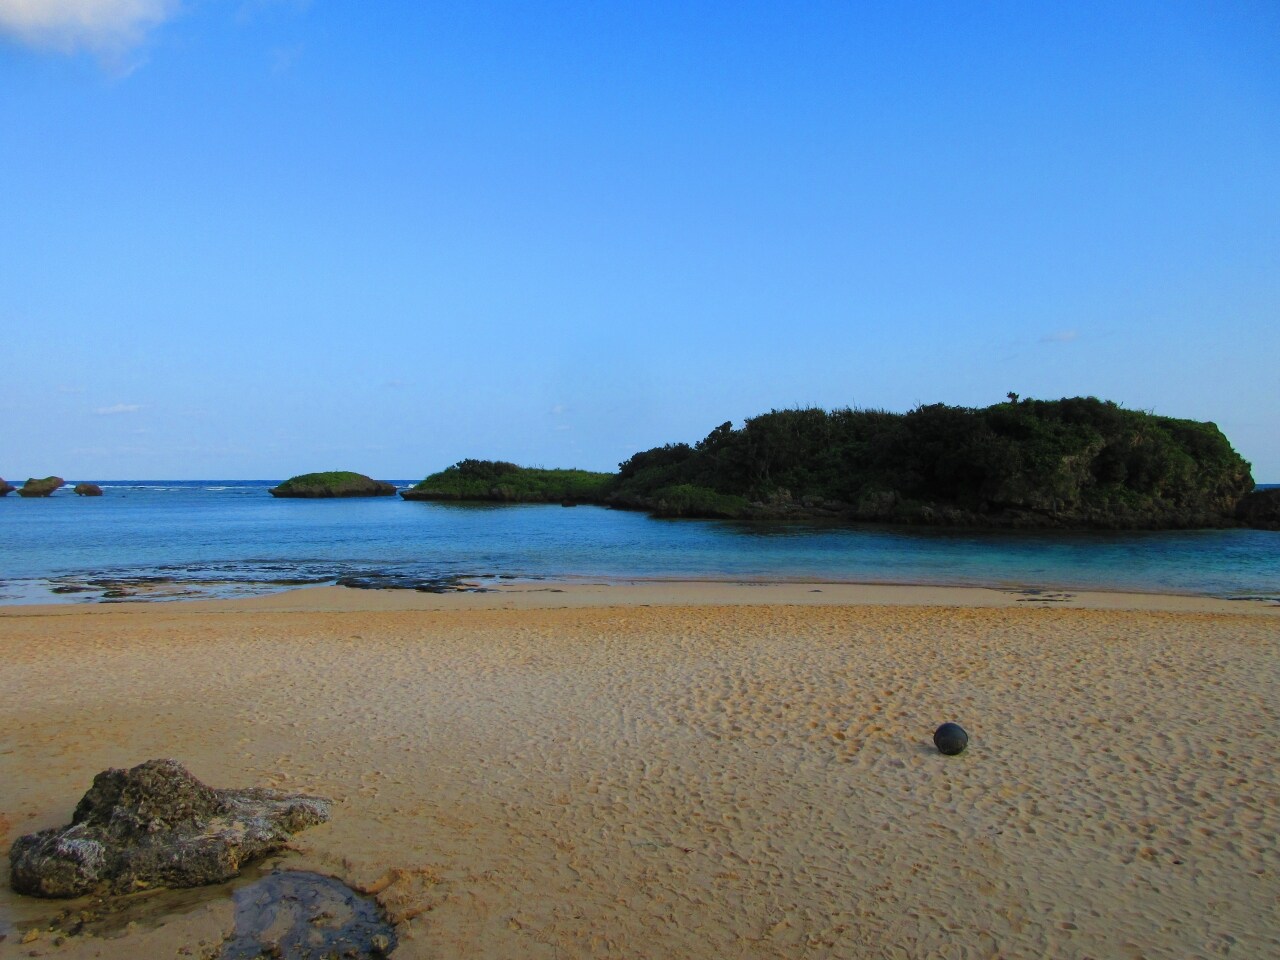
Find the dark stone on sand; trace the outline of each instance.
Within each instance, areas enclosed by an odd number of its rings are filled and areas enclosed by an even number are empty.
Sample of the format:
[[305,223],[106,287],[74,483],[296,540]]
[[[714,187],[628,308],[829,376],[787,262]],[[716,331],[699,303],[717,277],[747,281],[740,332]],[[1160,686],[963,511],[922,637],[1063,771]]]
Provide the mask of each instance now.
[[935,745],[939,751],[945,755],[952,756],[960,754],[966,749],[968,742],[968,734],[960,725],[953,722],[946,722],[939,726],[935,732],[933,738]]
[[0,496],[4,496],[18,489],[1,478],[0,479]]
[[375,960],[389,955],[397,945],[396,933],[371,898],[359,894],[336,879],[311,872],[278,871],[235,892],[235,936],[224,942],[218,960],[253,960],[265,956],[300,958],[342,957],[357,960]]
[[278,486],[269,489],[271,496],[285,498],[324,498],[393,496],[397,491],[393,484],[375,480],[365,475],[349,471],[331,471],[294,476]]
[[20,496],[25,498],[48,497],[56,490],[65,485],[65,481],[61,477],[52,476],[40,479],[29,478],[18,492]]
[[1236,507],[1236,517],[1248,526],[1260,529],[1280,530],[1280,487],[1261,490],[1257,490],[1243,497]]
[[283,848],[292,833],[328,820],[330,800],[266,789],[212,789],[201,782],[174,760],[156,759],[127,770],[113,768],[100,773],[76,807],[70,825],[20,837],[10,849],[11,885],[16,892],[41,897],[73,897],[92,892],[123,893],[149,887],[189,887],[221,882],[236,876],[243,864]]
[[74,493],[79,496],[96,497],[103,496],[103,492],[100,486],[92,483],[83,482],[77,484],[73,489]]

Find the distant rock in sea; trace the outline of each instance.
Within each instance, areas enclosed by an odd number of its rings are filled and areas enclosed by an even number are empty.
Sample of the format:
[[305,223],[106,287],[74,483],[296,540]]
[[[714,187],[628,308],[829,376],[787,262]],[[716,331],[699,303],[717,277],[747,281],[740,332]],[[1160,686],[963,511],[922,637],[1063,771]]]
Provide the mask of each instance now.
[[365,475],[348,471],[332,471],[305,474],[293,477],[276,487],[270,488],[269,492],[273,497],[292,498],[373,497],[395,495],[396,487],[392,484],[375,480]]
[[25,498],[48,497],[56,490],[65,485],[65,481],[61,477],[52,476],[40,479],[29,478],[18,492],[20,496]]
[[221,882],[236,876],[244,863],[285,847],[291,834],[329,819],[330,800],[260,788],[238,790],[209,788],[174,760],[158,758],[128,769],[110,769],[99,773],[75,809],[71,824],[19,837],[10,850],[11,886],[19,893],[43,897],[73,897],[96,891],[124,893],[151,886],[189,887]]
[[12,492],[17,489],[12,485],[0,478],[0,496],[4,496]]
[[100,486],[92,483],[83,482],[77,484],[74,488],[74,493],[79,496],[96,497],[102,496],[103,492]]

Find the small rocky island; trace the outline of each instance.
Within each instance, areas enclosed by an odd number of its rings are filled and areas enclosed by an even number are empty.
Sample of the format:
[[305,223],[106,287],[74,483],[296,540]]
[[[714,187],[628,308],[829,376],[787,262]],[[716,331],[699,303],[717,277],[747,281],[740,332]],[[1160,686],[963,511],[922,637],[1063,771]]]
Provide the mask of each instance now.
[[97,484],[86,482],[82,482],[76,484],[72,491],[78,496],[87,497],[99,497],[103,496],[103,489]]
[[29,478],[18,492],[19,496],[26,498],[36,498],[49,497],[55,491],[65,485],[65,481],[61,477],[51,476],[43,479]]
[[349,471],[330,471],[298,475],[269,490],[271,496],[283,498],[336,498],[393,496],[397,491],[393,484],[375,480],[365,475]]
[[12,492],[16,489],[13,485],[8,483],[2,478],[0,478],[0,496],[4,496]]

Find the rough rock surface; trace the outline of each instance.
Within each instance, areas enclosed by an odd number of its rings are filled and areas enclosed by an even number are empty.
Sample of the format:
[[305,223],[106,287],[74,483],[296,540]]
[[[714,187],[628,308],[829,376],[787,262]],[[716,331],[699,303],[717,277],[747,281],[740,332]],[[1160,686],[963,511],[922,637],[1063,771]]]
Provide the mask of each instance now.
[[347,471],[334,471],[295,476],[269,491],[273,497],[300,498],[362,497],[393,496],[397,491],[393,484],[375,480],[365,475]]
[[1236,517],[1250,527],[1273,530],[1280,530],[1280,487],[1255,491],[1243,497],[1237,506]]
[[110,769],[98,774],[75,810],[70,825],[20,837],[10,850],[11,884],[16,892],[43,897],[74,897],[94,891],[120,893],[151,886],[190,887],[225,881],[237,875],[243,864],[284,847],[292,833],[328,820],[330,800],[266,789],[214,789],[204,785],[173,759],[156,759],[127,770]]
[[4,496],[16,489],[13,485],[0,478],[0,496]]
[[74,493],[79,496],[86,496],[93,497],[102,496],[103,492],[100,486],[96,484],[83,482],[77,484],[74,488]]
[[41,479],[29,478],[18,492],[21,497],[48,497],[56,490],[65,485],[65,481],[61,477],[51,476]]

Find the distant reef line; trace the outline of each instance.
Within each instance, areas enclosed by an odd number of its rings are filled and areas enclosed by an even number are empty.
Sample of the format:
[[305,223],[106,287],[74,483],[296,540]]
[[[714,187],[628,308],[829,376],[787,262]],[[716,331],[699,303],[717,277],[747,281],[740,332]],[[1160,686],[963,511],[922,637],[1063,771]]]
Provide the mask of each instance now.
[[[740,428],[724,422],[695,444],[671,443],[633,454],[615,473],[521,466],[505,461],[465,459],[399,493],[404,500],[475,502],[589,504],[647,512],[658,517],[802,521],[1022,529],[1180,529],[1243,526],[1280,531],[1280,489],[1257,490],[1249,466],[1214,423],[1160,416],[1090,397],[1037,400],[1009,394],[1007,401],[979,409],[931,403],[902,414],[872,409],[778,409],[747,419]],[[351,470],[298,475],[269,490],[277,498],[393,497],[397,487]],[[28,480],[18,494],[43,498],[64,484],[60,477]],[[97,492],[82,483],[75,492],[94,497]],[[0,479],[0,496],[15,489]]]

